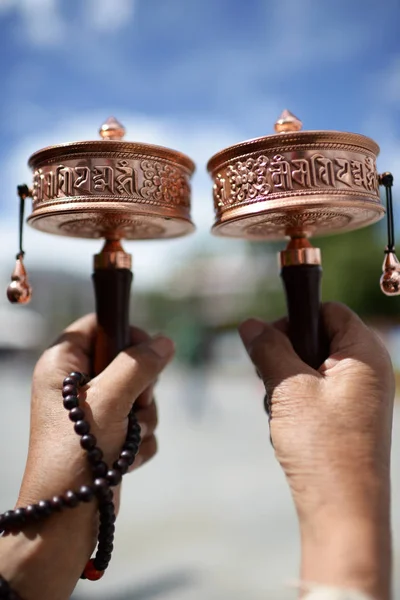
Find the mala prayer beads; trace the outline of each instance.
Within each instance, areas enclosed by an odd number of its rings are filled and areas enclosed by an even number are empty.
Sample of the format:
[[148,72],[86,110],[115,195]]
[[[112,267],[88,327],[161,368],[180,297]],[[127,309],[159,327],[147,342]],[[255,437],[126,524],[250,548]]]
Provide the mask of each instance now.
[[[17,533],[31,525],[65,509],[75,508],[81,503],[87,503],[97,499],[100,517],[97,548],[95,556],[88,561],[81,576],[82,579],[97,580],[102,577],[110,562],[113,549],[116,516],[112,488],[120,484],[122,477],[133,463],[138,452],[141,440],[140,429],[133,407],[129,413],[127,435],[118,459],[109,467],[103,459],[103,452],[97,445],[96,437],[90,432],[90,424],[85,419],[85,414],[79,400],[79,388],[87,385],[90,377],[78,372],[73,372],[64,379],[62,393],[64,407],[68,412],[76,433],[80,436],[80,446],[85,450],[93,477],[93,484],[81,486],[77,491],[69,490],[63,494],[26,507],[8,511],[0,516],[0,534],[4,535]],[[11,589],[7,581],[0,576],[0,600],[21,600],[20,596]]]

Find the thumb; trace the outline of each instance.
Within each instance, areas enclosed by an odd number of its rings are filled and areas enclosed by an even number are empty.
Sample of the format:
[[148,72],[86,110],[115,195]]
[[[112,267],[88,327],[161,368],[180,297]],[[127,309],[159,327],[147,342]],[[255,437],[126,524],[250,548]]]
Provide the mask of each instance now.
[[137,345],[129,348],[121,352],[106,369],[90,382],[91,396],[96,404],[107,404],[102,407],[117,420],[126,418],[134,403],[143,391],[150,386],[172,358],[174,354],[174,343],[169,338],[162,336],[156,336]]
[[300,359],[294,350],[292,345],[287,335],[280,330],[277,325],[269,324],[257,319],[249,319],[241,324],[239,328],[239,333],[249,356],[268,389],[274,388],[283,380],[300,373],[316,375],[315,371]]

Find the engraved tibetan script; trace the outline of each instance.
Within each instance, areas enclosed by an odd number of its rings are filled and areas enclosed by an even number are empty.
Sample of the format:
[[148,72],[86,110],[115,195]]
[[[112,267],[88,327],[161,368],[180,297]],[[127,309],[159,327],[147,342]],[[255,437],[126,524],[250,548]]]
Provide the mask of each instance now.
[[364,191],[370,196],[375,196],[379,201],[379,189],[375,162],[373,158],[369,156],[365,157],[357,153],[349,153],[345,156],[335,156],[332,151],[326,155],[321,152],[308,153],[304,156],[296,152],[276,154],[270,158],[264,155],[249,158],[229,165],[214,176],[214,204],[217,211],[229,206],[259,200],[272,194],[300,190],[346,190],[359,192]]
[[35,171],[33,181],[33,202],[38,202],[66,197],[89,195],[112,195],[137,197],[138,193],[137,175],[136,171],[127,160],[121,160],[111,165],[105,165],[97,164],[90,167],[85,165],[70,166],[62,164],[48,168],[39,169]]

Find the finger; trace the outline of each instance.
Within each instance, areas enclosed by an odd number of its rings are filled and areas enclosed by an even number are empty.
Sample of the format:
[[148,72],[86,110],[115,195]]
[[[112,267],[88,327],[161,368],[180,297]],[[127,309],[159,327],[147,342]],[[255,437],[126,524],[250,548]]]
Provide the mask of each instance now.
[[35,371],[39,378],[44,378],[57,389],[62,385],[63,378],[71,371],[88,371],[90,366],[90,359],[93,349],[96,330],[96,318],[94,314],[90,314],[76,321],[66,328],[53,344],[45,351],[37,364]]
[[135,409],[144,408],[149,406],[154,400],[154,390],[155,384],[152,384],[147,388],[140,394],[135,402]]
[[371,335],[371,331],[353,311],[343,304],[339,303],[330,302],[322,304],[322,318],[324,327],[330,343],[330,354],[346,350],[352,346],[357,345],[364,340],[366,335]]
[[273,385],[282,380],[299,373],[315,374],[315,371],[303,362],[295,352],[289,338],[283,333],[277,327],[256,319],[250,319],[240,325],[239,330],[242,340],[251,359],[261,376],[267,386]]
[[144,391],[150,386],[172,358],[174,353],[174,344],[170,339],[162,336],[158,336],[154,338],[121,352],[104,371],[89,384],[93,401],[101,403],[107,413],[118,419],[126,417],[133,404]]
[[65,352],[72,346],[82,352],[87,356],[90,356],[93,346],[97,325],[96,317],[93,313],[85,316],[79,319],[67,327],[51,346],[62,346]]
[[[154,386],[152,385],[142,392],[137,399],[135,403],[136,407],[144,407],[148,406],[152,403],[153,399],[154,391]],[[149,341],[151,337],[147,332],[139,328],[135,327],[131,327],[131,341],[132,345],[135,345]]]
[[283,333],[288,336],[289,323],[287,317],[284,317],[280,319],[275,321],[271,324],[274,328],[275,328]]
[[132,472],[153,458],[157,452],[158,446],[156,437],[153,435],[144,440],[141,444],[139,452],[135,459],[134,463],[129,468],[128,472]]
[[153,401],[150,406],[142,409],[137,410],[135,413],[137,420],[141,428],[141,434],[142,440],[149,436],[153,434],[158,424],[158,413],[156,403]]
[[149,341],[151,338],[150,334],[149,334],[145,331],[137,327],[131,326],[130,329],[131,337],[131,341],[132,345],[135,345]]

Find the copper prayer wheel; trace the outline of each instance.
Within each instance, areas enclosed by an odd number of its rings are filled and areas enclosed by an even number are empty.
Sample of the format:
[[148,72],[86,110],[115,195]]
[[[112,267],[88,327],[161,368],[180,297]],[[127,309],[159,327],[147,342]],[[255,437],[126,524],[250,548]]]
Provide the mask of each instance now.
[[[290,239],[287,248],[280,253],[281,274],[284,282],[289,314],[289,331],[294,347],[304,361],[316,368],[323,362],[325,350],[322,330],[319,319],[321,267],[320,250],[312,246],[308,237],[349,231],[375,223],[385,215],[385,209],[380,200],[379,186],[383,179],[377,174],[376,161],[380,148],[373,140],[360,134],[331,131],[302,131],[302,122],[286,109],[275,124],[275,134],[242,142],[220,151],[209,160],[208,169],[213,180],[213,194],[216,219],[212,230],[215,235],[244,238],[250,240],[267,240]],[[385,294],[400,293],[400,276],[393,241],[388,243],[381,286]],[[393,231],[393,220],[390,212],[390,225]]]
[[46,232],[61,235],[86,238],[127,239],[155,239],[182,236],[194,230],[190,215],[190,178],[194,170],[194,164],[189,158],[177,151],[149,144],[122,141],[125,131],[121,124],[111,117],[100,129],[102,140],[77,142],[44,148],[31,156],[28,163],[33,171],[32,212],[28,219],[29,225]]
[[190,213],[190,179],[195,167],[188,157],[177,151],[154,145],[124,141],[125,128],[112,116],[100,128],[101,140],[67,143],[42,149],[32,155],[28,162],[33,172],[33,185],[18,187],[21,202],[20,221],[20,250],[8,293],[10,301],[20,303],[29,301],[30,289],[23,264],[22,236],[23,204],[27,197],[32,197],[32,210],[27,222],[33,227],[47,233],[82,238],[105,238],[105,244],[101,252],[95,256],[93,277],[98,321],[98,334],[93,372],[97,374],[123,349],[130,345],[129,304],[132,276],[130,255],[123,251],[121,240],[140,240],[179,237],[194,231]]

